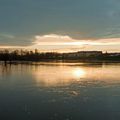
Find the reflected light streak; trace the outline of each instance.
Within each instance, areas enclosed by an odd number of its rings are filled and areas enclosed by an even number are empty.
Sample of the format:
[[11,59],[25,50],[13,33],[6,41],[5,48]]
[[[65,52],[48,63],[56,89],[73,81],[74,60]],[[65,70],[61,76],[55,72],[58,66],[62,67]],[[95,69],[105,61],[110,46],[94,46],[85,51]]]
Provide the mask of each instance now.
[[40,86],[42,86],[40,85],[49,87],[56,86],[63,86],[73,84],[71,83],[79,81],[82,78],[84,78],[86,74],[85,73],[84,69],[80,68],[75,68],[67,67],[61,66],[63,67],[57,67],[58,68],[56,71],[56,67],[51,67],[53,68],[51,70],[49,67],[45,69],[38,69],[33,71],[33,75],[35,78],[37,85]]

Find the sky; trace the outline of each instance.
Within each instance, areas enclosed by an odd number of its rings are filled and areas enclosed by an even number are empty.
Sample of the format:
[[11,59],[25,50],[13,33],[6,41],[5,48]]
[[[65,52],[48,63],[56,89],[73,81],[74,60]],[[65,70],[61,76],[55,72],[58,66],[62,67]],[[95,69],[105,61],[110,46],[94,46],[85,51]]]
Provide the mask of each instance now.
[[120,0],[0,0],[0,48],[21,48],[34,49],[36,48],[42,51],[68,51],[89,50],[99,50],[111,52],[120,52]]

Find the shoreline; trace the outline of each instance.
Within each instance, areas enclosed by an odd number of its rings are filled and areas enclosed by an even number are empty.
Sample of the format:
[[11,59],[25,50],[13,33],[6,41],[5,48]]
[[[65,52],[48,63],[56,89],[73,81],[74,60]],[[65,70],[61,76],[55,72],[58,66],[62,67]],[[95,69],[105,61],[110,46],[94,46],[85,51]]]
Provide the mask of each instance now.
[[20,61],[22,60],[8,61],[1,61],[0,59],[0,63],[5,64],[31,64],[35,63],[33,64],[46,63],[57,63],[55,64],[60,63],[64,63],[62,64],[67,63],[74,63],[78,64],[76,63],[80,64],[78,63],[89,64],[102,64],[107,63],[105,64],[110,63],[120,63],[120,61],[112,60],[47,60],[33,61],[28,60],[30,61],[22,61],[24,60]]

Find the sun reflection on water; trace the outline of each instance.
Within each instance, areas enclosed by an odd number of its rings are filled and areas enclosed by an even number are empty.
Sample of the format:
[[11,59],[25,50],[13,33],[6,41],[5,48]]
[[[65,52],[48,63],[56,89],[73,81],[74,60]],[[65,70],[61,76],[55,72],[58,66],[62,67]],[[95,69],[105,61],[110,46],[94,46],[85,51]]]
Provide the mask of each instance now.
[[73,69],[73,74],[76,78],[80,78],[85,76],[85,71],[83,69],[79,68],[78,68],[74,70]]
[[36,85],[39,86],[55,87],[58,86],[68,86],[74,83],[76,84],[80,84],[84,82],[85,83],[91,82],[93,85],[96,81],[97,85],[98,83],[109,84],[107,83],[112,84],[118,82],[119,82],[119,75],[120,71],[119,66],[106,65],[105,67],[98,65],[100,66],[85,66],[67,65],[62,64],[58,65],[52,65],[44,64],[44,65],[33,68],[32,69],[32,76],[34,80]]
[[74,68],[67,66],[51,67],[47,67],[47,66],[41,69],[41,67],[37,68],[38,69],[33,70],[33,75],[35,78],[37,85],[39,86],[43,85],[41,86],[49,86],[47,87],[54,86],[61,86],[70,85],[72,83],[76,82],[82,78],[85,77],[85,73],[84,69],[80,68],[81,67]]

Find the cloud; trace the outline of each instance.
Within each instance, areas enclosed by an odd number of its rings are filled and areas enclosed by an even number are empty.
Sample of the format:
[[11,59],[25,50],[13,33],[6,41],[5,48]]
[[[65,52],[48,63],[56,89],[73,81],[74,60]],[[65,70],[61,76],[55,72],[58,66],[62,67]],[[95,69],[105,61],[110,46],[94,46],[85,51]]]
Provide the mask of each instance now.
[[50,34],[48,35],[42,35],[44,36],[37,35],[34,37],[33,44],[38,45],[64,45],[65,43],[74,42],[76,41],[70,37],[66,35],[62,36],[64,35]]
[[3,46],[15,46],[13,47],[22,46],[27,46],[31,44],[31,37],[29,36],[23,36],[15,35],[4,33],[0,33],[0,45]]
[[15,38],[15,36],[10,34],[0,34],[0,38],[7,38],[11,39]]
[[[120,38],[113,38],[97,39],[98,40],[90,39],[87,40],[83,39],[77,39],[73,38],[68,35],[51,34],[47,34],[49,35],[34,35],[36,36],[29,38],[31,37],[26,38],[29,43],[30,44],[23,45],[25,46],[19,44],[17,45],[8,45],[0,46],[0,48],[11,48],[18,49],[16,48],[27,49],[36,49],[36,48],[40,50],[41,51],[50,51],[52,50],[61,52],[61,51],[63,52],[68,51],[66,52],[71,51],[88,50],[95,50],[112,51],[120,51],[120,47],[119,49],[120,43]],[[18,38],[15,36],[12,38],[11,36],[11,39],[15,39],[19,40],[21,40],[19,39],[23,37]]]
[[37,35],[35,36],[33,42],[32,41],[33,46],[49,45],[74,45],[72,46],[76,45],[75,46],[79,45],[77,46],[82,45],[109,45],[116,44],[120,44],[120,38],[115,38],[103,39],[91,40],[93,39],[85,40],[83,39],[82,41],[80,38],[80,40],[69,37],[71,36],[65,35],[49,34],[47,35],[42,35],[44,36]]
[[71,36],[65,35],[49,34],[47,35],[38,35],[34,36],[34,38],[31,46],[28,47],[33,49],[36,48],[37,48],[41,50],[45,50],[45,51],[49,50],[64,51],[70,51],[87,50],[102,50],[106,51],[108,50],[113,51],[111,50],[116,51],[120,51],[120,47],[119,49],[120,43],[120,38],[110,38],[94,40],[91,39],[87,40],[83,40],[85,39],[81,40],[80,38],[80,40],[69,37]]

